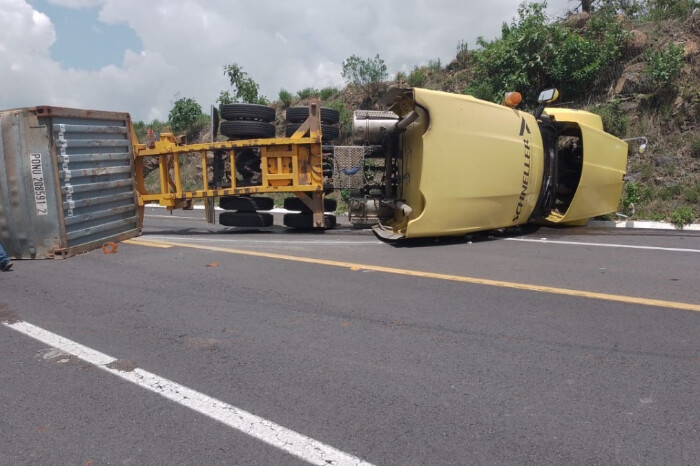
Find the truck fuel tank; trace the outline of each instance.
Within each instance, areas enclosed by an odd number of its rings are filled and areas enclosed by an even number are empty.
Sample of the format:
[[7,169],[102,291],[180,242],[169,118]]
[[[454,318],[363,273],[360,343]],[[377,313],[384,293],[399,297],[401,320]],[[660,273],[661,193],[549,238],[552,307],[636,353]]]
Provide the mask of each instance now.
[[350,198],[348,204],[348,217],[351,224],[356,226],[365,225],[376,225],[382,220],[390,219],[393,215],[393,206],[383,204],[381,199],[366,196],[362,198]]
[[366,145],[381,145],[384,135],[393,131],[399,121],[399,117],[394,112],[390,111],[358,110],[354,112],[353,125],[353,139],[355,143]]

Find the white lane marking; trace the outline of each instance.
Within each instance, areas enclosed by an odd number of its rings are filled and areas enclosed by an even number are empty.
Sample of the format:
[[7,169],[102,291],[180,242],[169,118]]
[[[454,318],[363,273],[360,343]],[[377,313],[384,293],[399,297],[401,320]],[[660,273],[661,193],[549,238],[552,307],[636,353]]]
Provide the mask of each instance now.
[[[296,211],[290,211],[284,208],[278,207],[274,207],[273,209],[265,211],[261,211],[259,212],[278,213],[283,213],[298,212]],[[154,204],[149,204],[145,206],[146,208],[161,209],[166,209],[167,207]],[[194,205],[192,210],[204,210],[206,206],[202,205]],[[226,210],[215,206],[215,211],[224,211]],[[146,214],[147,216],[151,216],[150,214]],[[333,213],[332,211],[327,213]]]
[[231,405],[144,370],[137,368],[130,372],[121,371],[106,366],[118,360],[110,356],[26,322],[2,322],[8,327],[66,353],[73,355],[110,373],[229,426],[261,441],[295,456],[312,464],[321,466],[336,465],[352,465],[373,466],[357,457],[348,454],[303,435]]
[[361,241],[307,240],[296,241],[288,240],[257,240],[240,238],[222,239],[195,238],[186,236],[144,235],[141,237],[146,240],[151,239],[159,241],[177,241],[197,243],[199,242],[206,243],[250,243],[273,244],[296,245],[359,245],[378,245],[385,244],[378,240],[374,241]]
[[172,215],[146,215],[146,218],[163,218],[167,219],[184,220],[190,220],[204,223],[205,221],[206,220],[198,217],[191,217]]
[[680,252],[700,253],[700,249],[674,248],[660,247],[617,244],[595,243],[565,241],[549,240],[545,238],[541,239],[511,238],[504,238],[504,240],[509,241],[530,242],[548,244],[557,244],[581,246],[608,247],[613,248],[626,248],[631,249],[654,250]]
[[[153,218],[173,219],[180,220],[188,220],[203,223],[207,222],[204,218],[191,216],[169,215],[162,215],[146,214],[145,217],[146,219]],[[271,211],[258,211],[264,213],[275,213],[277,212]],[[283,211],[278,213],[284,213]]]

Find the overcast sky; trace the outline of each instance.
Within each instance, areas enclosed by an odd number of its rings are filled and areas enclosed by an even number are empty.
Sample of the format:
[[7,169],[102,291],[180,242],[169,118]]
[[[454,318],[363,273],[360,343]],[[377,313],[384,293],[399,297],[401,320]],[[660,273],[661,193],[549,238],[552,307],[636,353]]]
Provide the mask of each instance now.
[[[519,0],[468,1],[464,0],[278,0],[0,0],[0,109],[41,105],[53,105],[130,112],[135,120],[166,119],[173,102],[180,97],[193,97],[206,111],[222,90],[229,87],[221,67],[236,62],[261,86],[261,93],[275,101],[281,88],[293,93],[307,87],[319,88],[345,85],[340,74],[343,60],[354,54],[366,58],[379,54],[386,62],[389,72],[406,71],[439,58],[444,65],[454,58],[460,40],[472,45],[480,35],[490,40],[499,34],[502,23],[516,15]],[[571,0],[549,0],[549,15],[560,15],[577,5]]]

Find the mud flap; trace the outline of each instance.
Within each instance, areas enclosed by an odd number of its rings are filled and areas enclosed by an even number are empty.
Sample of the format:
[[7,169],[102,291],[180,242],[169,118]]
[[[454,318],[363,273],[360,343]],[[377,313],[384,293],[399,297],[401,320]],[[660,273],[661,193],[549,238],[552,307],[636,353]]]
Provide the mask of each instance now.
[[386,226],[379,224],[372,227],[373,232],[380,238],[387,241],[396,241],[405,238],[405,235],[395,232],[390,228]]

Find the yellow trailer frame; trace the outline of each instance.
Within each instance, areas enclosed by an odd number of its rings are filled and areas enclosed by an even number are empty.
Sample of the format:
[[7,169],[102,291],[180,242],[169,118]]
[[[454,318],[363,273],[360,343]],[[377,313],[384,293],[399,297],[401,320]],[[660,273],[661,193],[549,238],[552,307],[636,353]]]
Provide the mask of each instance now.
[[[139,143],[132,128],[131,137],[135,162],[135,175],[140,219],[142,224],[145,204],[156,203],[171,210],[186,207],[195,199],[212,200],[206,203],[208,221],[213,222],[213,199],[222,196],[280,192],[289,192],[300,198],[313,213],[313,224],[316,229],[325,227],[323,212],[323,164],[321,122],[319,101],[314,101],[309,106],[309,116],[293,135],[287,138],[269,138],[181,145],[172,133],[161,133],[160,138],[152,147]],[[262,181],[254,186],[237,186],[235,174],[235,150],[248,147],[260,148]],[[214,151],[228,151],[231,169],[231,187],[210,189],[208,177],[208,165],[207,154]],[[180,155],[201,156],[203,190],[183,191]],[[143,165],[144,157],[158,156],[159,166],[160,192],[149,192],[145,185]]]

